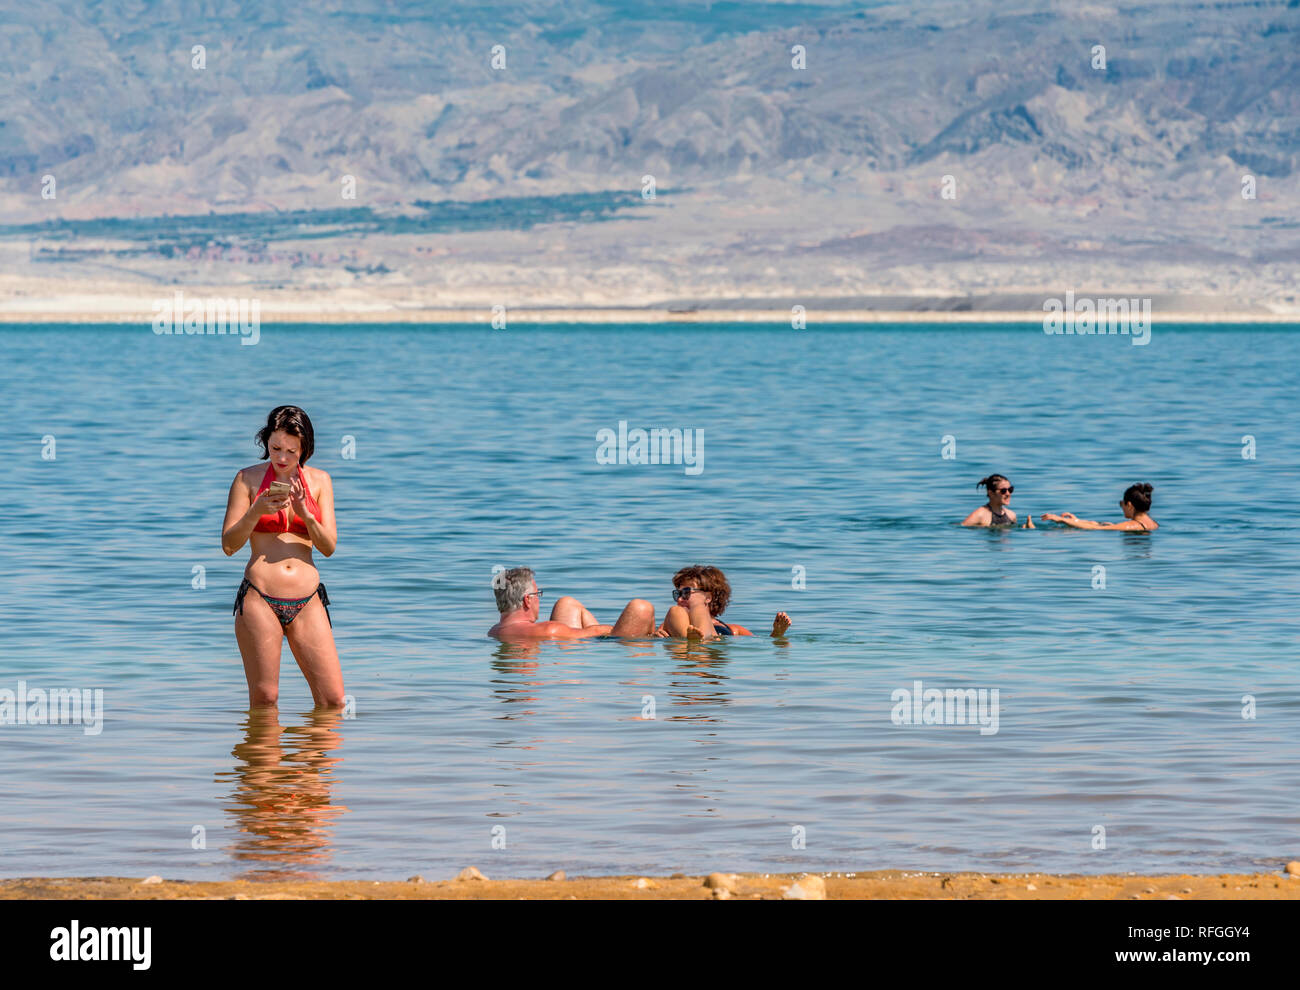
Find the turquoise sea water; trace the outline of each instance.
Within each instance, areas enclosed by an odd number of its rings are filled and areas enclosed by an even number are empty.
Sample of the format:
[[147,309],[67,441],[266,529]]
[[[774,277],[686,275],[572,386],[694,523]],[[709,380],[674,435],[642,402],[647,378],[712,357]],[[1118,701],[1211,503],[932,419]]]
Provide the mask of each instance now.
[[[1039,327],[893,327],[796,330],[778,327],[266,327],[256,347],[228,337],[156,337],[148,327],[9,327],[0,331],[0,391],[7,403],[0,545],[0,687],[103,689],[103,731],[72,725],[0,725],[0,876],[441,878],[473,863],[491,877],[727,870],[1213,871],[1267,869],[1300,855],[1296,496],[1300,335],[1293,328],[1157,327],[1145,348],[1124,337],[1047,337]],[[310,714],[310,693],[286,649],[278,719],[250,719],[230,610],[248,550],[227,559],[218,546],[226,494],[235,471],[258,459],[251,437],[278,403],[302,404],[317,428],[316,465],[335,479],[340,548],[321,565],[355,718]],[[786,644],[761,636],[713,644],[588,642],[506,648],[490,640],[493,566],[532,565],[548,598],[576,594],[605,622],[632,596],[667,609],[673,571],[695,561],[723,566],[734,588],[728,618],[762,632],[778,608],[795,618]],[[1150,481],[1161,531],[1148,536],[1056,530],[970,531],[955,524],[983,500],[973,483],[994,470],[1011,477],[1019,514],[1070,509],[1087,518],[1115,519],[1125,486]],[[893,694],[920,679],[925,687],[999,690],[998,732],[969,725],[895,725]],[[703,430],[704,467],[596,463],[596,434],[631,427]]]

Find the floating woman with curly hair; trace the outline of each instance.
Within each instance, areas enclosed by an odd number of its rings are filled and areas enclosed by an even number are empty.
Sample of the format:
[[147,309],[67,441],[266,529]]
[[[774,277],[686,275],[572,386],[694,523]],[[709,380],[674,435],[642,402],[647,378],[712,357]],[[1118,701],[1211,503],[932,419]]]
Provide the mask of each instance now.
[[[663,623],[656,632],[657,637],[697,638],[708,639],[717,636],[741,635],[752,636],[752,632],[739,624],[722,622],[718,617],[725,611],[731,596],[731,588],[723,572],[716,567],[696,565],[683,568],[673,576],[675,604],[670,607]],[[793,622],[785,612],[778,612],[774,619],[771,637],[782,637]]]

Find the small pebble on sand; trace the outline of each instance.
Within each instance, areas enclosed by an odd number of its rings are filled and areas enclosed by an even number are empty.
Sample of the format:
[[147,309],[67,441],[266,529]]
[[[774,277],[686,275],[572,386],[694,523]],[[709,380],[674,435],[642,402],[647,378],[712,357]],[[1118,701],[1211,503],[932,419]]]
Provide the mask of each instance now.
[[548,881],[564,881],[566,878],[566,873],[562,870],[558,870],[549,875],[546,879]]
[[163,883],[163,878],[158,875],[152,875],[142,880],[141,883],[146,884],[159,884]]
[[659,885],[655,882],[645,877],[642,877],[635,880],[632,884],[634,888],[641,889],[657,889]]
[[1286,864],[1285,871],[1288,874],[1292,876],[1300,876],[1300,861],[1291,861]]
[[463,881],[480,880],[485,881],[489,879],[475,867],[471,866],[461,871],[455,878],[456,881]]
[[416,875],[409,877],[407,882],[412,883],[424,883],[425,881],[422,875]]
[[783,892],[783,899],[826,900],[826,892],[824,880],[817,876],[807,876],[798,880]]
[[702,884],[707,888],[733,890],[735,885],[735,876],[716,872],[708,875]]
[[1029,891],[1035,891],[1038,889],[1036,885],[1032,883],[1029,883],[1026,889]]

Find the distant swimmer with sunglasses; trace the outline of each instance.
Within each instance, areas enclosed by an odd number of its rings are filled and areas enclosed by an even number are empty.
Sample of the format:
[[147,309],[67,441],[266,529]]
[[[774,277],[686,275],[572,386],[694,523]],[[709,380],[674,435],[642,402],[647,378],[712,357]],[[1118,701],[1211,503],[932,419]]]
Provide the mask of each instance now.
[[[664,621],[655,634],[659,638],[711,639],[720,636],[754,636],[750,630],[735,623],[724,623],[718,618],[726,608],[731,596],[731,588],[723,572],[716,567],[696,565],[680,569],[673,577],[675,604],[670,607]],[[770,636],[782,638],[793,622],[785,612],[777,612]]]
[[[1017,519],[1016,513],[1007,507],[1014,488],[1006,477],[999,474],[993,474],[977,482],[976,487],[985,487],[989,501],[971,512],[962,523],[964,527],[998,527],[1015,526]],[[1028,516],[1023,528],[1034,528],[1032,516]]]

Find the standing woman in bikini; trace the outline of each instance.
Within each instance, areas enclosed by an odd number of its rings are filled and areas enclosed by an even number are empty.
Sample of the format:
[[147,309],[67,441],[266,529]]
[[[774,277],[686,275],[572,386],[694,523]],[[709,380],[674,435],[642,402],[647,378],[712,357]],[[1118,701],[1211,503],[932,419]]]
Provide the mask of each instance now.
[[344,702],[343,680],[328,610],[328,598],[312,558],[313,546],[326,556],[334,554],[337,538],[331,477],[325,471],[304,466],[314,451],[314,432],[306,412],[292,405],[274,408],[256,439],[269,461],[265,468],[259,463],[239,471],[231,486],[222,535],[222,549],[229,557],[248,541],[252,552],[234,604],[235,630],[248,682],[250,707],[277,706],[282,645],[285,638],[310,688],[317,707],[341,707]]

